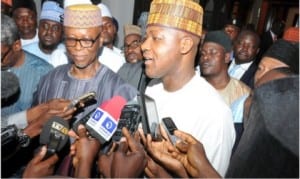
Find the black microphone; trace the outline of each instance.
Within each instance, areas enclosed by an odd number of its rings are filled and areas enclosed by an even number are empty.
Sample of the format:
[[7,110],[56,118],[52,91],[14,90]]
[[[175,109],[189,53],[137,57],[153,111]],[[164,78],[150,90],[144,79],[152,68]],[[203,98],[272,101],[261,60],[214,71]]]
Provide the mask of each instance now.
[[55,153],[59,153],[69,140],[68,132],[69,130],[69,126],[68,122],[59,117],[55,116],[54,116],[46,122],[44,126],[40,135],[39,142],[43,145],[47,145],[47,152],[43,160],[47,159],[48,158]]

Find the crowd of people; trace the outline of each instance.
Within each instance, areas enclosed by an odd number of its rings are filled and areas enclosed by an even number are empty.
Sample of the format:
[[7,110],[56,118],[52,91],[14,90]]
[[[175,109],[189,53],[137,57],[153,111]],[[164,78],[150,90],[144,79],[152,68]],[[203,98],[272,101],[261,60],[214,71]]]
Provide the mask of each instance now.
[[[142,26],[131,24],[124,25],[124,45],[121,49],[115,46],[119,28],[118,21],[107,6],[100,1],[46,0],[38,4],[31,0],[1,0],[1,124],[2,130],[14,125],[18,130],[18,135],[29,139],[29,144],[21,147],[17,144],[5,150],[6,156],[2,156],[1,177],[28,178],[59,177],[82,178],[116,177],[121,178],[153,178],[186,177],[205,178],[242,177],[299,177],[299,27],[284,28],[284,21],[274,21],[269,31],[260,36],[252,26],[242,26],[240,21],[230,19],[223,29],[211,31],[203,28],[204,9],[197,2],[190,0],[153,0]],[[158,124],[159,138],[155,138],[140,125],[133,134],[126,127],[122,128],[122,139],[108,144],[98,140],[84,123],[74,126],[85,118],[90,117],[95,108],[107,105],[112,97],[119,96],[130,104],[139,102],[139,98],[146,96],[155,101],[158,119],[171,118],[177,128],[171,133],[177,140],[173,141],[164,125]],[[66,134],[69,138],[67,145],[52,155],[48,156],[50,145],[40,145],[39,138],[47,122],[54,117],[58,117],[66,121],[71,127]],[[94,99],[85,103],[73,104],[75,99],[88,92],[95,92]],[[36,5],[41,5],[41,13],[37,14]],[[268,33],[272,40],[266,40]]]

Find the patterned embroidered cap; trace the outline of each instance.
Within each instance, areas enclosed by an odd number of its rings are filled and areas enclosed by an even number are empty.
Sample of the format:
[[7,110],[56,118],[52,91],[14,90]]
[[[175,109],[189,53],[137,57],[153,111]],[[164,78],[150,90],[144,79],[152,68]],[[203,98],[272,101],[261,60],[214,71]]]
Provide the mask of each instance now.
[[77,5],[72,5],[65,8],[64,15],[64,26],[78,28],[87,28],[100,26],[102,25],[102,21],[101,10],[96,5],[86,4],[75,4]]
[[140,35],[141,37],[141,28],[139,26],[127,24],[128,25],[124,25],[124,37],[125,37],[132,34]]
[[64,22],[63,21],[63,17],[64,9],[61,7],[60,7],[58,3],[54,1],[47,1],[43,3],[42,9],[40,17],[40,20],[47,19],[45,20],[50,20],[60,23]]
[[191,33],[198,36],[201,36],[202,32],[203,10],[201,6],[191,0],[153,0],[150,7],[149,15],[148,19],[147,26],[157,25],[174,28],[180,30]]

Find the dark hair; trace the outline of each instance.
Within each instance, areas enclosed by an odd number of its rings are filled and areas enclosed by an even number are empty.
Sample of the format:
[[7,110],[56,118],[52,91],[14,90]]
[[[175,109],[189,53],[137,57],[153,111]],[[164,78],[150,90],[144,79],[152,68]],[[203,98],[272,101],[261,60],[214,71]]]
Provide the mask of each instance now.
[[112,21],[116,28],[116,32],[118,32],[119,26],[119,24],[116,18],[114,17],[112,17]]
[[283,33],[285,26],[285,25],[284,21],[280,20],[275,20],[272,24],[272,25],[271,29],[273,33],[274,33],[278,36],[281,36]]
[[35,13],[36,14],[37,14],[36,5],[34,1],[32,0],[13,0],[12,12],[14,12],[16,9],[21,8],[25,8],[29,9]]
[[91,0],[92,4],[97,5],[103,1],[101,0]]
[[254,37],[256,42],[256,47],[259,48],[260,44],[260,38],[258,34],[254,31],[247,29],[248,30],[245,29],[241,31],[238,35],[237,39],[241,38],[241,36],[246,35],[250,35]]

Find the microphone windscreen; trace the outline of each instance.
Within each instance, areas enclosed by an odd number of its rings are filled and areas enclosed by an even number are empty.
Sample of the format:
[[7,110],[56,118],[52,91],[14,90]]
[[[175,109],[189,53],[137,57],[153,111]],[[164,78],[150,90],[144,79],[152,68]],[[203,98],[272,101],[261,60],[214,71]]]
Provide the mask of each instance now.
[[102,109],[108,113],[116,120],[118,120],[119,119],[123,108],[127,102],[127,101],[124,97],[120,96],[115,96],[109,100],[102,103],[100,107]]
[[18,92],[20,86],[19,84],[19,80],[18,78],[14,73],[5,71],[1,71],[1,99],[3,99],[8,98],[12,96]]
[[50,148],[49,147],[53,146],[53,144],[57,144],[54,150],[56,151],[60,151],[66,144],[68,142],[69,136],[68,137],[69,126],[68,122],[59,117],[55,116],[51,118],[45,123],[41,133],[40,136],[39,140],[40,144],[45,145],[49,145],[46,147]]

